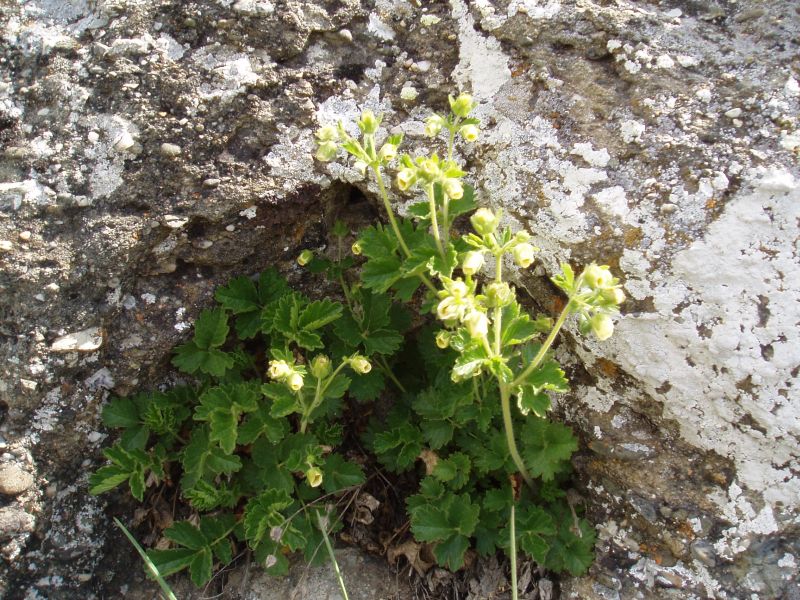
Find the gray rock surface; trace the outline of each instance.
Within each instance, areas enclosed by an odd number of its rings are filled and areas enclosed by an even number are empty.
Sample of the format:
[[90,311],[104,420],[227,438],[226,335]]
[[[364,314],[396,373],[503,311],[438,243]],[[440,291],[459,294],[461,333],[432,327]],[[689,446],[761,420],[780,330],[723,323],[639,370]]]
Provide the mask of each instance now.
[[558,352],[577,382],[558,412],[581,433],[584,449],[576,461],[577,483],[600,535],[596,563],[587,577],[561,582],[563,595],[578,598],[777,598],[794,593],[799,556],[800,434],[797,223],[800,216],[798,104],[800,13],[792,0],[689,1],[489,0],[479,2],[421,3],[398,0],[243,1],[4,0],[0,5],[0,396],[2,437],[34,456],[37,472],[30,500],[2,508],[5,556],[0,593],[9,598],[117,597],[137,587],[129,549],[109,524],[111,514],[130,515],[133,505],[88,497],[85,484],[108,434],[99,425],[99,411],[111,393],[124,394],[172,377],[167,358],[219,282],[275,264],[300,284],[304,277],[291,263],[299,248],[323,248],[327,226],[338,214],[354,222],[374,219],[375,191],[352,169],[312,161],[313,131],[321,123],[353,120],[362,106],[383,112],[388,126],[404,126],[411,146],[422,145],[421,120],[456,88],[472,91],[486,133],[465,155],[484,204],[504,207],[508,220],[531,228],[542,251],[539,271],[518,278],[547,311],[556,297],[544,278],[562,260],[607,262],[622,276],[630,301],[611,341],[600,345],[569,330]]

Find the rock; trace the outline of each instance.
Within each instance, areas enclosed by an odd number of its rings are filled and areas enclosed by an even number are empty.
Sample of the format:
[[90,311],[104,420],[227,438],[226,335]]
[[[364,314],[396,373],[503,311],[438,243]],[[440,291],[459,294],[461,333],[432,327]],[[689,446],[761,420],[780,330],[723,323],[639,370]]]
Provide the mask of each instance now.
[[103,340],[103,330],[99,327],[93,327],[74,333],[65,335],[58,338],[51,344],[50,349],[55,352],[93,352],[101,347]]
[[0,493],[9,496],[16,496],[22,494],[33,486],[35,477],[15,463],[11,463],[0,466]]
[[23,533],[27,533],[33,531],[35,525],[35,521],[34,517],[25,511],[18,508],[10,507],[2,507],[0,510],[0,539],[6,539]]
[[11,241],[5,240],[0,240],[0,252],[9,252],[13,249],[13,245]]
[[171,143],[162,143],[160,147],[160,153],[164,156],[171,157],[175,157],[180,155],[182,151],[181,147],[179,145]]

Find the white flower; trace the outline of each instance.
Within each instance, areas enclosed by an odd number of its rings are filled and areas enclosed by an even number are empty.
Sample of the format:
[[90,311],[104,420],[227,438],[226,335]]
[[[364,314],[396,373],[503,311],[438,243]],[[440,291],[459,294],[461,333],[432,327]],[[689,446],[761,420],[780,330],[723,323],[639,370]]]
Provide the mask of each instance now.
[[475,142],[479,135],[479,128],[472,124],[461,127],[460,133],[466,142],[470,143]]
[[401,191],[406,191],[414,182],[416,178],[416,173],[415,169],[407,168],[402,168],[398,173],[396,178],[396,182],[398,187]]
[[463,186],[461,182],[457,179],[449,178],[444,181],[443,188],[444,192],[452,199],[458,200],[463,197]]
[[284,379],[292,373],[292,368],[285,360],[272,360],[269,364],[268,374],[270,378],[280,380]]
[[489,235],[495,231],[499,223],[499,217],[493,213],[489,208],[479,208],[473,214],[470,219],[474,229],[480,235]]
[[525,243],[516,245],[512,252],[516,264],[523,268],[529,267],[533,263],[535,249],[531,244]]
[[612,285],[613,277],[608,267],[598,266],[595,262],[586,267],[583,273],[583,280],[591,289],[603,289]]
[[609,315],[602,313],[598,313],[593,316],[590,322],[592,330],[598,340],[603,341],[609,338],[613,334],[614,326],[613,321]]
[[301,374],[294,371],[287,379],[287,383],[290,389],[296,392],[303,388],[304,384],[304,380]]
[[361,374],[365,374],[371,371],[372,365],[366,357],[359,355],[354,355],[350,360],[350,364],[353,369],[357,372]]
[[483,253],[478,251],[470,251],[465,254],[461,267],[464,274],[467,275],[475,275],[482,268],[484,261]]
[[477,310],[473,310],[468,313],[464,319],[464,322],[470,334],[473,338],[484,338],[488,333],[489,322],[487,316],[483,313]]
[[433,115],[426,119],[424,132],[426,136],[430,137],[434,137],[439,134],[444,124],[444,119],[438,115]]

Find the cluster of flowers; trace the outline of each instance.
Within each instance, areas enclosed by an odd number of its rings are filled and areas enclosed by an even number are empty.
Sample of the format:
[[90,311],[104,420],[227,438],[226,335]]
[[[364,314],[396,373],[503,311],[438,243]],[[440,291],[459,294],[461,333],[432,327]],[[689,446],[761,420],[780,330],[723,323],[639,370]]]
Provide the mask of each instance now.
[[602,342],[613,335],[614,327],[612,316],[618,312],[618,306],[624,302],[626,298],[617,279],[613,277],[608,266],[602,266],[592,263],[585,268],[578,280],[578,290],[573,298],[579,315],[579,326],[582,333],[592,332]]
[[[268,376],[272,379],[284,383],[294,392],[298,392],[304,387],[306,371],[304,366],[291,364],[285,360],[279,359],[269,361]],[[309,366],[311,375],[317,379],[322,380],[329,376],[333,370],[331,361],[328,356],[320,354],[314,357]],[[366,357],[358,354],[343,359],[343,364],[349,366],[359,374],[365,374],[371,371],[372,365]]]

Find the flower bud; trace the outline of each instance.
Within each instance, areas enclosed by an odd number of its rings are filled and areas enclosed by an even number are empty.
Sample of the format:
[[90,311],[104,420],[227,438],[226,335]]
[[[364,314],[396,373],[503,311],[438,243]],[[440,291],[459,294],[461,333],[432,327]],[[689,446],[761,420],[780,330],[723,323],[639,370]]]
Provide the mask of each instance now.
[[370,372],[372,367],[370,362],[366,357],[359,355],[354,355],[350,360],[350,364],[353,369],[358,373],[363,374]]
[[357,160],[353,165],[354,168],[359,171],[362,176],[365,176],[368,165],[365,161],[359,160]]
[[601,267],[594,263],[593,263],[586,267],[583,273],[583,281],[592,289],[603,289],[612,285],[613,276],[607,266]]
[[333,141],[325,141],[320,143],[315,156],[320,162],[329,162],[335,159],[338,151],[338,145]]
[[602,293],[603,298],[614,303],[614,304],[619,305],[623,303],[626,299],[624,292],[618,287],[604,289]]
[[352,253],[357,256],[361,255],[362,251],[362,247],[359,241],[356,241],[356,242],[352,244],[351,249]]
[[425,120],[425,127],[424,131],[425,135],[429,137],[433,137],[437,136],[440,132],[444,124],[444,119],[438,115],[433,115]]
[[270,537],[273,541],[278,542],[280,541],[282,537],[284,532],[283,528],[279,526],[271,527],[270,533]]
[[435,179],[439,176],[440,170],[437,162],[431,159],[424,159],[420,165],[420,169],[419,169],[424,176],[429,179]]
[[435,340],[437,347],[441,349],[445,349],[449,347],[451,334],[445,330],[441,330],[436,334]]
[[477,126],[471,124],[461,127],[459,131],[461,135],[466,142],[471,143],[476,141],[479,135],[479,130]]
[[613,334],[614,326],[612,318],[608,314],[598,313],[593,316],[590,321],[591,328],[598,340],[603,341],[609,338]]
[[395,159],[397,155],[397,145],[387,143],[382,146],[379,152],[379,158],[384,161],[389,162]]
[[314,358],[311,362],[310,371],[313,376],[318,379],[322,379],[326,377],[331,373],[332,369],[331,361],[328,356],[320,354],[314,357]]
[[402,168],[398,173],[396,178],[396,182],[398,187],[401,191],[405,191],[413,184],[416,179],[416,173],[415,169],[409,168]]
[[476,274],[482,268],[484,261],[483,253],[478,251],[470,251],[465,254],[461,266],[463,273],[471,276]]
[[468,313],[464,319],[464,323],[472,338],[484,338],[488,333],[489,322],[487,316],[483,313],[474,309]]
[[523,243],[514,247],[512,254],[517,265],[523,268],[529,267],[532,263],[534,259],[534,248],[531,244]]
[[269,362],[268,376],[273,379],[282,380],[289,376],[292,372],[291,366],[284,360],[273,360]]
[[492,282],[485,287],[486,305],[491,308],[507,306],[514,298],[514,292],[506,282]]
[[363,133],[368,135],[376,132],[381,120],[378,116],[377,118],[371,110],[366,110],[362,113],[361,118],[358,122],[358,126]]
[[303,266],[307,265],[314,257],[313,251],[307,249],[302,251],[299,255],[296,260],[297,260],[298,265]]
[[525,230],[520,230],[515,233],[514,237],[514,241],[518,243],[522,243],[527,242],[531,239],[531,235]]
[[320,142],[336,141],[339,137],[338,131],[336,127],[332,125],[326,125],[317,130],[315,134],[317,138]]
[[453,178],[449,178],[444,181],[443,188],[444,192],[452,199],[456,200],[461,198],[463,195],[463,186],[461,182],[457,179]]
[[479,235],[489,235],[495,231],[499,223],[499,217],[493,213],[490,209],[484,208],[479,208],[473,214],[470,219],[473,227]]
[[311,467],[306,471],[305,476],[309,486],[313,488],[318,487],[322,484],[323,478],[323,473],[319,468],[315,467]]
[[474,107],[475,106],[471,95],[463,93],[454,99],[450,96],[450,106],[453,113],[459,117],[466,118]]
[[287,380],[287,384],[291,390],[296,392],[303,388],[304,384],[303,376],[300,373],[294,372],[289,375]]

